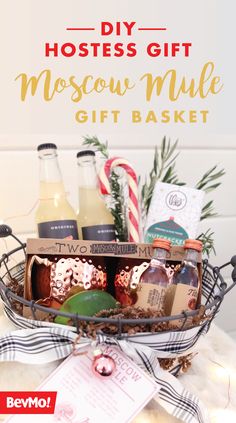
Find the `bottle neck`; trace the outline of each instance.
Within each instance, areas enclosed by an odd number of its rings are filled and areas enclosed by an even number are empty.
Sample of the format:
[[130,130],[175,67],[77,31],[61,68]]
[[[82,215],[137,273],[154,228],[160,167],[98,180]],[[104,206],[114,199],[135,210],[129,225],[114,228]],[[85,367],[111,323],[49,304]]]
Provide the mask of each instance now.
[[161,265],[165,265],[166,263],[166,262],[168,251],[162,248],[154,248],[154,251],[152,259],[152,264]]
[[186,249],[185,253],[185,257],[184,262],[188,264],[195,267],[197,266],[198,255],[198,251],[197,251],[193,249]]
[[39,152],[40,169],[40,199],[46,199],[55,197],[55,195],[59,197],[66,195],[61,173],[58,162],[56,150],[52,149],[46,149],[48,150],[43,150]]
[[94,189],[98,188],[98,181],[96,169],[95,164],[94,156],[84,155],[86,156],[79,157],[78,160],[78,170],[79,184],[79,188],[87,188]]

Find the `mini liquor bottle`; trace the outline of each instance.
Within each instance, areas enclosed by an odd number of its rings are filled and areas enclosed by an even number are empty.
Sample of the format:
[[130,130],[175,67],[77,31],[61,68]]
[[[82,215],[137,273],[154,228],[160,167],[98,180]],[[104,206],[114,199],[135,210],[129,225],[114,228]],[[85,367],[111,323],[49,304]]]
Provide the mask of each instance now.
[[[185,292],[184,296],[186,301],[186,305],[183,309],[195,310],[196,306],[199,288],[199,275],[197,265],[198,258],[198,254],[202,252],[202,242],[198,240],[187,239],[184,244],[185,256],[181,264],[177,268],[173,276],[173,280],[172,281],[173,285],[176,285],[176,296],[180,292],[179,288],[184,285],[181,290]],[[183,297],[181,294],[182,299],[183,301]]]
[[163,308],[165,296],[166,291],[169,284],[169,279],[166,270],[166,262],[167,256],[170,250],[171,242],[165,239],[158,238],[154,240],[152,245],[153,247],[154,253],[149,265],[146,270],[142,274],[138,285],[137,292],[138,299],[134,306],[139,306],[145,309],[151,308],[157,310],[162,310]]

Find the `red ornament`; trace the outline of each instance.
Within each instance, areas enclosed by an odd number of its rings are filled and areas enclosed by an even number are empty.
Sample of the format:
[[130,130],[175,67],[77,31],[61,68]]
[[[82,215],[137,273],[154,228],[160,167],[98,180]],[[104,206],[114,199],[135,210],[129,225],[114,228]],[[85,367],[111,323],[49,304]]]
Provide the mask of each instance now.
[[92,367],[93,373],[97,376],[102,378],[111,376],[116,367],[114,359],[107,354],[105,354],[100,350],[98,349],[93,352],[94,356]]

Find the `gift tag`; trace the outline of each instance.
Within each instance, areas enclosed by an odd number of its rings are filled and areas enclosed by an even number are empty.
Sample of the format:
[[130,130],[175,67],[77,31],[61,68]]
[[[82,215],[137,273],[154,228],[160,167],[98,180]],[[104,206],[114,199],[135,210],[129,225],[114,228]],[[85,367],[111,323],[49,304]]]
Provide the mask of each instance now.
[[10,417],[6,422],[15,423],[35,422],[42,422],[42,416],[44,423],[58,422],[77,423],[96,423],[100,422],[107,423],[126,423],[131,422],[134,418],[145,406],[158,391],[156,383],[123,353],[115,347],[107,346],[102,346],[102,353],[97,355],[91,350],[86,354],[76,356],[72,355],[68,358],[43,382],[37,390],[48,391],[57,391],[57,397],[54,415],[18,415]]

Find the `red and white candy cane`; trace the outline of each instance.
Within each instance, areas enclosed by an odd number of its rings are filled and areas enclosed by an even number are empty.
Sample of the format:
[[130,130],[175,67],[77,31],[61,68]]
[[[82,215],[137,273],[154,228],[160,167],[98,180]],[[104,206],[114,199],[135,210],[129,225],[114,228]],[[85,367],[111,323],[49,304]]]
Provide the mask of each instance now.
[[112,170],[116,167],[120,167],[124,169],[126,173],[128,182],[129,195],[128,202],[128,223],[129,241],[134,242],[139,242],[139,215],[138,192],[138,186],[137,177],[135,172],[131,165],[126,159],[119,157],[113,157],[115,158],[108,159],[102,167],[99,177],[100,183],[100,189],[102,194],[106,195],[111,194],[110,177]]

